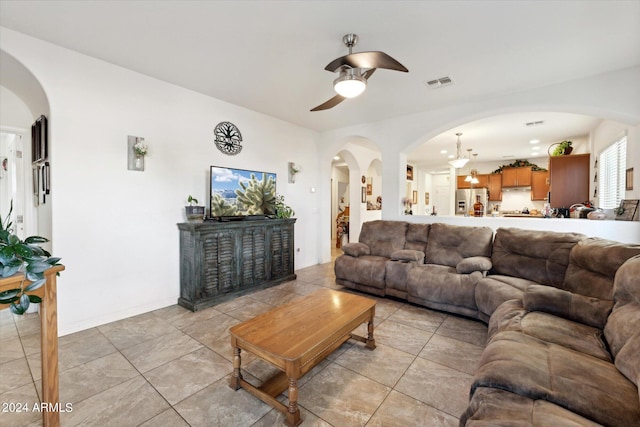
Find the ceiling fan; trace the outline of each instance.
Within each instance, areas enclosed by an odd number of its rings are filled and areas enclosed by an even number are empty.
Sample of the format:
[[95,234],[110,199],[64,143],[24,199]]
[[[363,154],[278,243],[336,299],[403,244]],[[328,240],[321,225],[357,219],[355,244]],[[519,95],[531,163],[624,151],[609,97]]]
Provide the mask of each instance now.
[[352,98],[358,96],[366,89],[367,81],[378,68],[407,72],[409,70],[396,60],[384,52],[376,51],[353,53],[352,49],[357,43],[359,39],[356,34],[348,34],[342,37],[343,44],[349,48],[349,54],[338,58],[330,62],[324,69],[331,72],[340,72],[339,77],[334,80],[334,89],[338,94],[324,103],[310,110],[311,111],[319,111],[329,109],[337,105],[347,98]]

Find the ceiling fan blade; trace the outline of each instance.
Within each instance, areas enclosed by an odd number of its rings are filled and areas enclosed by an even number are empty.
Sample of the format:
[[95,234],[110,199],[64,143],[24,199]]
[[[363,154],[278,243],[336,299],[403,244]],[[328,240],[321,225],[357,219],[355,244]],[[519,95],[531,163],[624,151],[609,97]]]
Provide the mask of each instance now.
[[340,103],[347,98],[341,96],[341,95],[337,95],[335,96],[324,103],[310,110],[311,112],[324,110],[332,108]]
[[333,72],[346,65],[352,68],[362,68],[366,69],[371,68],[380,68],[406,72],[409,70],[392,57],[383,52],[377,51],[371,51],[369,52],[362,52],[349,54],[336,59],[329,63],[325,68],[325,70]]
[[368,80],[371,76],[376,70],[376,68],[373,68],[368,70],[363,73],[362,72],[362,76],[365,80],[369,81]]

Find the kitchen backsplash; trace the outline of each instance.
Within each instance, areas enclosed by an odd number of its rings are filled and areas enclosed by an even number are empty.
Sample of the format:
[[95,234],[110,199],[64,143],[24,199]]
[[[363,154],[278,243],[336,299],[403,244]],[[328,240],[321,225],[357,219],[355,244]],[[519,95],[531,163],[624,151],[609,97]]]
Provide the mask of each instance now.
[[545,201],[531,201],[531,193],[528,191],[519,191],[515,190],[507,191],[503,191],[502,201],[489,202],[489,212],[492,210],[494,205],[499,205],[499,209],[502,211],[522,211],[525,206],[530,210],[535,209],[541,211],[544,206]]

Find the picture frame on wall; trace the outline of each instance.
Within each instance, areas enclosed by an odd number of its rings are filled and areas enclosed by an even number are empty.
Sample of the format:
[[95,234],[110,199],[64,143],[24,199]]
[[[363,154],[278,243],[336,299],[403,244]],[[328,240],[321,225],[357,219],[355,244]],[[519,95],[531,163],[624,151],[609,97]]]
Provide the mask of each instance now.
[[417,204],[418,202],[418,191],[414,190],[412,192],[412,202],[413,204]]
[[48,157],[48,140],[47,119],[43,114],[32,124],[31,134],[32,164],[46,160]]
[[430,197],[430,196],[429,192],[425,192],[425,205],[429,205]]
[[633,221],[637,213],[639,204],[640,204],[640,200],[636,199],[630,200],[626,200],[622,199],[620,205],[616,211],[616,220]]
[[366,187],[362,186],[364,187],[361,187],[361,203],[366,203]]
[[366,185],[366,195],[372,195],[372,184],[370,183]]
[[635,168],[630,168],[626,169],[626,174],[625,191],[629,191],[633,190],[633,169]]
[[413,181],[413,166],[409,165],[407,165],[406,179],[409,181]]

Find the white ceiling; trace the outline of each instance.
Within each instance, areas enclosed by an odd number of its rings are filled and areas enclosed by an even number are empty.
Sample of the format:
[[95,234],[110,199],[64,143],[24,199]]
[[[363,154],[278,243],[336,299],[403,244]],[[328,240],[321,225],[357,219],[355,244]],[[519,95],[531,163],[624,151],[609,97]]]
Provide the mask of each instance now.
[[[595,75],[640,64],[640,1],[218,1],[0,1],[0,25],[112,63],[305,127],[320,131],[389,118]],[[354,51],[383,50],[409,68],[409,74],[378,69],[364,94],[321,113],[308,111],[333,96],[332,82],[336,75],[323,70],[330,61],[348,52],[340,40],[348,32],[358,33],[360,40]],[[518,127],[524,120],[544,118],[542,113],[477,122],[462,129],[464,140],[473,141],[474,151],[482,152],[481,144],[504,142],[516,146],[529,148],[528,140]],[[552,141],[585,134],[594,126],[595,120],[558,115],[547,115],[549,123],[564,117],[566,123],[547,128]],[[455,84],[434,90],[426,87],[425,81],[449,75]],[[432,141],[450,147],[455,130]]]

